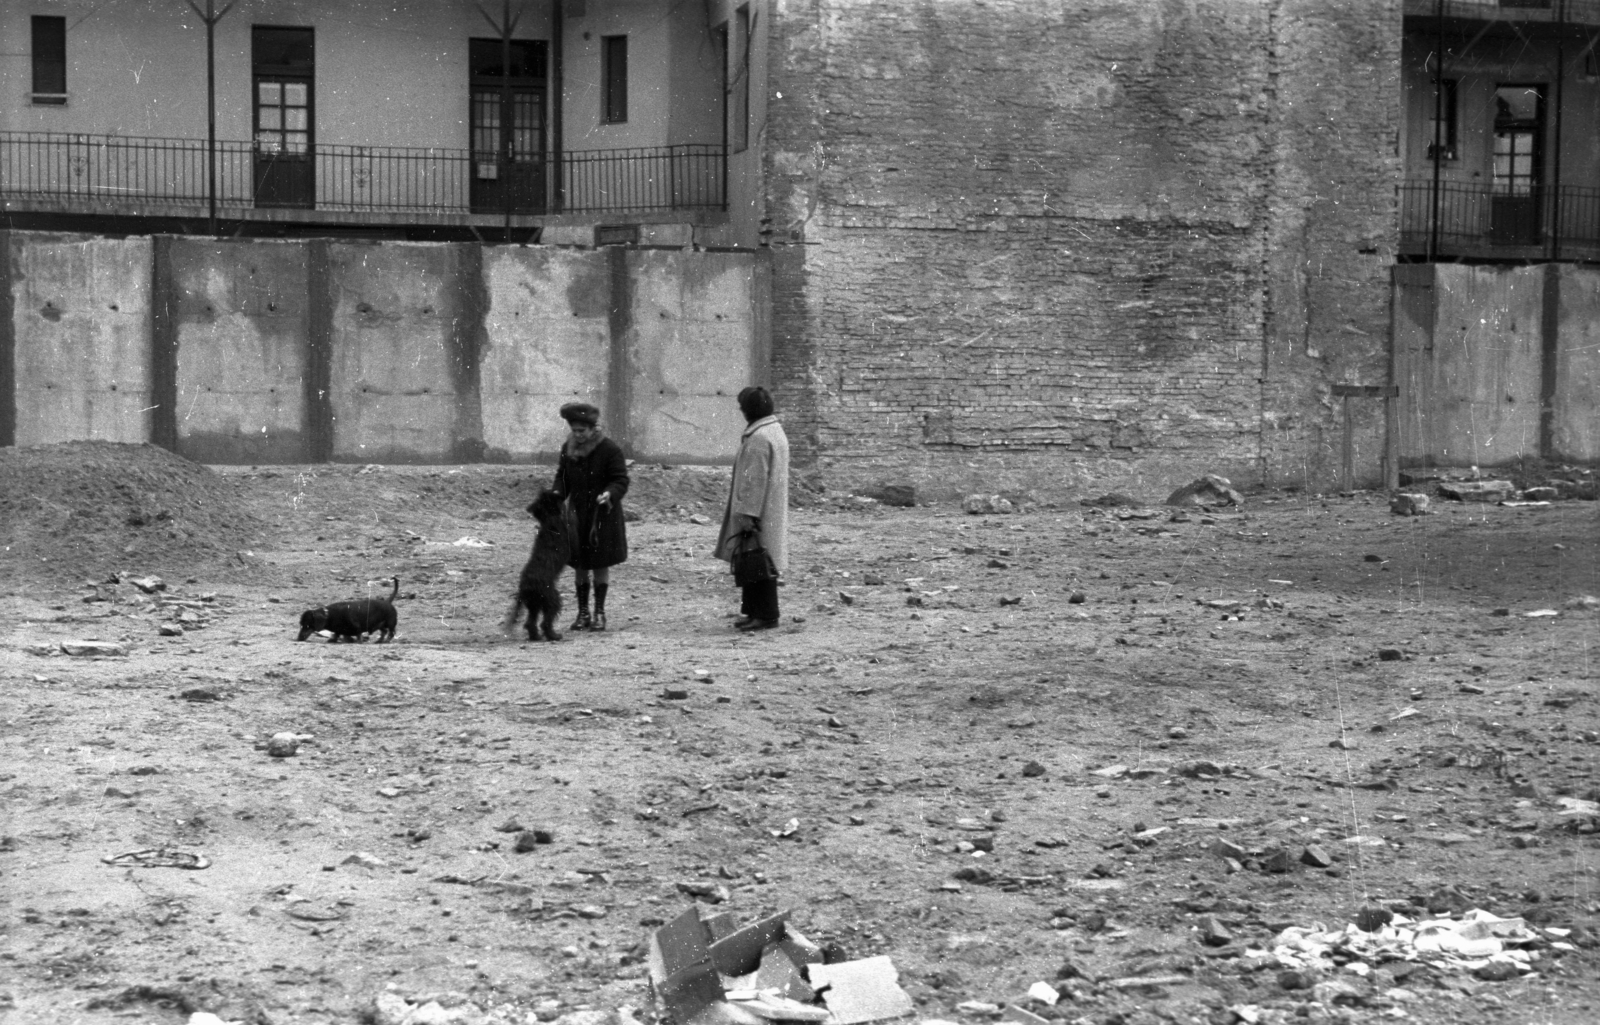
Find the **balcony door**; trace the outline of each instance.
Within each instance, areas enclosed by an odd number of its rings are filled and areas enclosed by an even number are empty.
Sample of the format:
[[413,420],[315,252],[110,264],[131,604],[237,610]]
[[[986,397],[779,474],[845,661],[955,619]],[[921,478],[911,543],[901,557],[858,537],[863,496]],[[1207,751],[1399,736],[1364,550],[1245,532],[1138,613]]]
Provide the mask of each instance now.
[[1490,233],[1493,241],[1502,244],[1538,244],[1542,237],[1544,102],[1544,86],[1536,83],[1498,86],[1495,93],[1495,117],[1493,129],[1491,216]]
[[470,85],[470,132],[472,156],[471,205],[475,213],[500,213],[507,209],[520,214],[545,212],[546,169],[545,142],[546,67],[546,42],[535,40],[512,40],[508,60],[500,39],[473,39],[469,41]]
[[315,204],[314,89],[314,30],[255,26],[252,33],[253,52],[254,118],[253,182],[255,206],[312,208]]

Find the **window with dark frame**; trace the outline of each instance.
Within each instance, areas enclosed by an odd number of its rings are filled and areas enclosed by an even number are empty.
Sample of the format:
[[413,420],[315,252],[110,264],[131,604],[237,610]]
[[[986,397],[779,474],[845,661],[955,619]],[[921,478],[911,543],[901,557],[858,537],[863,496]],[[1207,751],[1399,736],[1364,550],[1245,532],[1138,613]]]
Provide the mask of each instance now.
[[1426,138],[1427,160],[1441,159],[1448,162],[1458,159],[1457,144],[1457,120],[1458,79],[1444,79],[1439,82],[1440,95],[1432,99],[1436,106],[1429,107]]
[[627,123],[628,118],[628,58],[627,35],[602,36],[602,123],[613,124]]
[[749,134],[748,116],[749,108],[750,55],[751,18],[749,5],[741,5],[736,9],[734,22],[733,57],[736,63],[733,72],[728,105],[730,128],[729,144],[733,152],[741,152],[748,148]]
[[32,103],[59,105],[66,102],[66,18],[61,16],[32,16],[31,21],[32,89]]

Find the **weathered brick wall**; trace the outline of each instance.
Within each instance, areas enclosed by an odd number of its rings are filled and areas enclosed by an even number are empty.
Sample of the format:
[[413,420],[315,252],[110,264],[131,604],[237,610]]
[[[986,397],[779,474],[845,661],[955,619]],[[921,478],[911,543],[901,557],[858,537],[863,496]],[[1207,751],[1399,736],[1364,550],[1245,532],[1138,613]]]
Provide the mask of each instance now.
[[[1330,395],[1331,383],[1388,384],[1391,277],[1398,241],[1401,16],[1397,1],[1331,4],[1324,0],[1284,0],[1274,6],[1272,51],[1274,155],[1268,211],[1268,316],[1262,412],[1262,476],[1273,483],[1300,481],[1316,489],[1331,486],[1340,474],[1344,401]],[[1358,485],[1377,485],[1384,438],[1383,402],[1360,398],[1351,403],[1357,422],[1354,465]]]
[[[1209,469],[1252,480],[1269,467],[1261,445],[1267,325],[1287,334],[1290,323],[1269,308],[1283,247],[1312,245],[1319,260],[1335,251],[1344,234],[1323,230],[1319,211],[1303,212],[1298,236],[1272,228],[1286,178],[1314,178],[1316,154],[1278,141],[1284,85],[1301,90],[1299,71],[1284,71],[1283,6],[1254,0],[1070,2],[1066,0],[775,0],[773,97],[767,123],[768,201],[774,241],[773,374],[800,457],[843,484],[887,475],[908,476],[931,490],[1140,486],[1149,496]],[[1399,15],[1351,3],[1343,18],[1391,30],[1398,53]],[[1369,324],[1370,296],[1351,297]],[[1346,184],[1370,175],[1367,157]],[[1350,116],[1373,116],[1370,102]],[[1375,88],[1371,76],[1348,87]]]

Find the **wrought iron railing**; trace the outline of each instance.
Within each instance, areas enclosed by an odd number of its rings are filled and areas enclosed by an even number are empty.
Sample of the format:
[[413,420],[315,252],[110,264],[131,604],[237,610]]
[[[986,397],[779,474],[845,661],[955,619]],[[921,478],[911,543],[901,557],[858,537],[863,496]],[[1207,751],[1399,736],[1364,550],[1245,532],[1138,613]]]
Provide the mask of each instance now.
[[1401,244],[1403,250],[1417,255],[1437,246],[1437,256],[1483,255],[1497,251],[1526,256],[1559,257],[1593,253],[1600,248],[1600,189],[1574,186],[1542,187],[1517,196],[1498,191],[1489,185],[1444,181],[1437,183],[1437,202],[1434,181],[1425,178],[1407,180],[1401,187]]
[[[215,146],[215,203],[229,216],[255,206],[302,208],[349,213],[484,214],[610,213],[724,209],[727,203],[725,147],[714,144],[567,152],[558,158],[503,165],[461,149],[319,145],[304,155],[267,154],[246,142],[220,141]],[[30,132],[0,132],[0,196],[62,199],[64,209],[91,201],[153,207],[207,205],[211,200],[205,140]]]
[[1510,21],[1521,23],[1584,24],[1600,24],[1600,0],[1405,0],[1403,10],[1406,17],[1443,17],[1451,19]]

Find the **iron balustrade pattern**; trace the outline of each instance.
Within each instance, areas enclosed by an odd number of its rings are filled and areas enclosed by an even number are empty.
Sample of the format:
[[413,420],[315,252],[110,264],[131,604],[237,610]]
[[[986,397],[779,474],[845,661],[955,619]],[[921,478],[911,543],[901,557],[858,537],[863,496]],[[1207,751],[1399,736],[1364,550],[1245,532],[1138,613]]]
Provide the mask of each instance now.
[[[249,142],[216,142],[216,203],[231,215],[256,206],[286,206],[356,214],[417,212],[499,214],[507,211],[519,215],[726,209],[726,147],[712,143],[566,153],[556,161],[522,162],[507,168],[464,149],[318,145],[303,156],[261,153]],[[64,209],[87,203],[144,207],[190,207],[210,203],[205,140],[33,132],[0,132],[0,196],[65,199]],[[503,188],[511,180],[536,183],[531,187]],[[272,180],[272,199],[257,200]]]
[[1401,187],[1401,247],[1409,253],[1423,253],[1436,240],[1440,257],[1487,255],[1499,252],[1521,256],[1593,256],[1600,252],[1600,188],[1572,186],[1539,187],[1524,195],[1508,195],[1485,184],[1444,181],[1438,182],[1436,237],[1434,230],[1434,182],[1427,178],[1407,180]]

